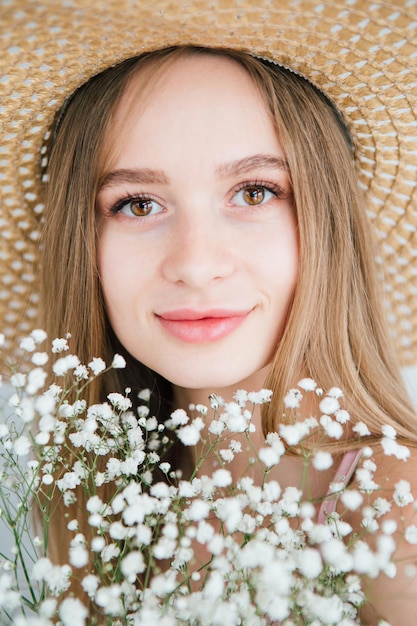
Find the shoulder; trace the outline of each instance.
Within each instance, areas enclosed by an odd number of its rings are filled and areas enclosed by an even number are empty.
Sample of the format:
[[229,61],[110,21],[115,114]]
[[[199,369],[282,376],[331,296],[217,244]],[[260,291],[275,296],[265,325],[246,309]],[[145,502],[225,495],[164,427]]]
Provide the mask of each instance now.
[[[381,444],[377,444],[365,454],[358,464],[351,487],[360,491],[363,497],[363,505],[360,511],[362,526],[364,515],[373,516],[375,520],[381,521],[373,527],[381,526],[386,519],[400,523],[404,529],[407,523],[417,523],[417,445],[407,445],[394,442],[396,447],[390,448]],[[352,515],[352,520],[357,520],[359,511],[355,511]]]
[[[362,623],[377,623],[377,616],[394,625],[414,626],[417,607],[417,446],[407,446],[409,453],[400,448],[385,449],[379,444],[374,447],[372,455],[365,458],[359,463],[354,479],[350,487],[359,491],[363,498],[361,508],[347,513],[346,520],[353,526],[353,532],[364,540],[382,566],[379,573],[365,578],[365,586],[367,601],[361,616]],[[396,451],[400,459],[392,453]]]

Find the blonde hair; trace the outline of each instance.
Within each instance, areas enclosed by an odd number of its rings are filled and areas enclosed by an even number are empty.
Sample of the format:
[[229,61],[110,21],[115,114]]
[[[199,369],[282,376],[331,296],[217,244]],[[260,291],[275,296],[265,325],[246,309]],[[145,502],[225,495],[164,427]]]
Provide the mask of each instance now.
[[[278,135],[288,161],[298,222],[300,249],[299,279],[283,336],[278,346],[266,385],[274,391],[273,398],[263,417],[264,432],[274,431],[283,412],[283,397],[301,374],[313,377],[322,388],[338,385],[343,389],[352,418],[366,422],[371,431],[378,435],[383,423],[392,423],[399,435],[417,440],[416,418],[403,387],[396,356],[387,335],[374,259],[376,255],[363,197],[358,185],[352,149],[340,114],[312,84],[289,70],[239,51],[185,47],[163,50],[127,60],[95,77],[73,95],[57,124],[50,153],[46,194],[46,215],[42,247],[42,281],[43,325],[52,337],[71,331],[74,350],[84,362],[94,356],[110,359],[115,349],[122,351],[107,322],[96,263],[95,199],[100,182],[102,162],[112,116],[131,77],[146,68],[164,70],[181,55],[206,54],[225,55],[244,67],[265,99],[274,118]],[[130,358],[130,383],[140,375],[139,384],[162,387],[161,396],[169,395],[169,384]],[[114,376],[90,388],[90,401],[97,401],[116,385],[123,388],[127,385],[125,377],[115,380]],[[353,438],[341,444],[345,449],[357,445]],[[144,88],[153,88],[151,78]]]

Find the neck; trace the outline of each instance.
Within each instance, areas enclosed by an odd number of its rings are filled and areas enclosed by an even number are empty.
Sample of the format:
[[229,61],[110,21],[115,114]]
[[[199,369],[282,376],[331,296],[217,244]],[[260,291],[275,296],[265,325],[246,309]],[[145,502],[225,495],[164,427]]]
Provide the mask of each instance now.
[[174,386],[174,392],[175,404],[177,408],[182,408],[186,410],[190,404],[202,404],[206,406],[210,405],[209,397],[212,394],[222,397],[224,401],[229,402],[233,401],[236,390],[254,391],[258,391],[265,386],[265,381],[269,368],[265,367],[251,375],[251,376],[233,385],[201,388],[196,389]]

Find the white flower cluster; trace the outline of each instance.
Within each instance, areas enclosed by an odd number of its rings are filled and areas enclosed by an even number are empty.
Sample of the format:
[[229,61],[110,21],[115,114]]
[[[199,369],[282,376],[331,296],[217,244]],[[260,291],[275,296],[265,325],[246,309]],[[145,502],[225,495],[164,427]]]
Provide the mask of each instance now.
[[[346,423],[359,438],[370,434],[365,424],[350,425],[350,416],[341,406],[342,391],[336,387],[325,393],[307,377],[285,396],[286,417],[276,433],[270,433],[254,462],[258,463],[264,480],[259,485],[247,474],[235,480],[229,466],[256,430],[252,419],[254,406],[270,401],[271,391],[236,391],[233,403],[211,395],[209,406],[198,405],[174,411],[163,424],[149,412],[150,390],[143,390],[136,401],[129,392],[109,394],[105,402],[88,406],[78,391],[108,369],[102,359],[94,358],[86,365],[69,352],[68,337],[52,341],[54,382],[50,385],[44,366],[49,360],[48,352],[38,349],[47,337],[40,330],[21,341],[21,346],[31,357],[33,368],[23,373],[14,370],[11,380],[14,390],[9,401],[10,418],[0,425],[0,455],[4,461],[0,482],[0,519],[16,539],[11,556],[0,558],[0,622],[26,626],[43,626],[96,623],[158,626],[235,624],[264,625],[272,623],[351,626],[360,623],[359,608],[366,600],[362,587],[363,577],[395,576],[395,526],[388,515],[392,508],[409,506],[414,500],[408,481],[399,480],[390,498],[378,496],[372,451],[365,445],[354,483],[334,482],[332,492],[339,495],[346,511],[357,511],[362,517],[363,534],[359,538],[341,514],[331,512],[324,523],[317,522],[317,510],[300,485],[282,487],[272,473],[288,452],[301,454],[306,466],[322,472],[332,467],[333,457],[321,443],[342,438]],[[48,526],[59,498],[68,512],[67,529],[71,541],[66,565],[53,564],[47,556]],[[188,480],[171,468],[167,455],[175,436],[184,447],[200,445],[202,458],[196,460],[196,469]],[[381,441],[386,454],[406,461],[409,451],[397,442],[395,430],[388,426],[383,429]],[[23,539],[31,538],[30,513],[32,502],[44,513],[45,535],[30,541],[31,553]],[[297,414],[306,393],[314,393],[321,415],[290,421],[287,416]],[[68,511],[82,493],[88,531]],[[71,594],[75,580],[89,598],[89,609]],[[403,537],[411,545],[417,545],[417,525],[405,527]],[[110,367],[125,367],[124,358],[116,354]],[[216,463],[209,472],[203,460],[215,457]],[[18,505],[9,505],[11,492],[18,494]],[[104,486],[112,495],[108,499],[101,497]],[[368,542],[366,538],[378,532],[378,541]]]

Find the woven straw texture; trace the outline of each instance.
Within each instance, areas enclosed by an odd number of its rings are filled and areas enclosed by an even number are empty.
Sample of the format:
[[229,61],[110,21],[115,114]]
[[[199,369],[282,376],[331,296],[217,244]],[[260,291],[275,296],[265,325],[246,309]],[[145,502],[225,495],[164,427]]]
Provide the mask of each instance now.
[[0,330],[12,341],[37,326],[37,243],[42,207],[41,180],[42,145],[57,109],[74,89],[98,71],[120,60],[147,50],[187,43],[238,48],[273,59],[308,77],[326,92],[343,114],[353,137],[360,180],[366,191],[369,214],[381,246],[380,266],[384,273],[387,308],[403,363],[417,362],[417,0],[399,0],[395,2],[286,0],[46,0],[0,0]]

